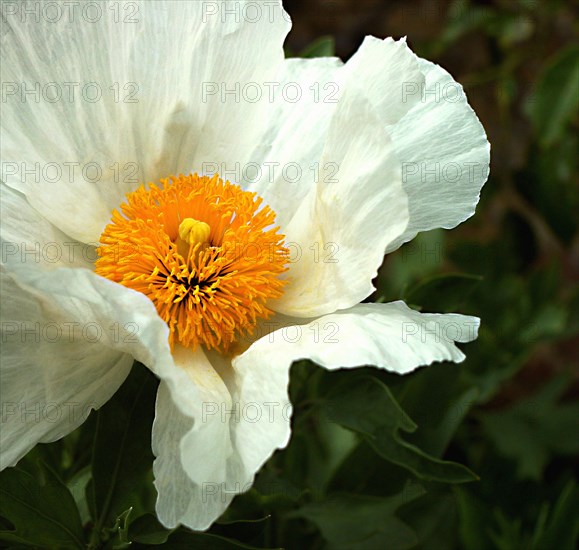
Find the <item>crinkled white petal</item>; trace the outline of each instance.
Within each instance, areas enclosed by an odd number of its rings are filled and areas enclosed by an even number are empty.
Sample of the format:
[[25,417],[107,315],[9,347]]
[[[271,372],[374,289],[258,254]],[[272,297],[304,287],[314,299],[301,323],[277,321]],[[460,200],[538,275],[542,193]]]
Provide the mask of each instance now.
[[[415,56],[403,41],[383,40],[367,37],[358,52],[341,68],[331,59],[310,64],[306,61],[286,63],[286,73],[304,81],[303,91],[319,70],[323,86],[336,82],[339,88],[338,104],[314,106],[309,94],[296,105],[281,107],[279,113],[304,113],[299,122],[287,123],[282,115],[274,121],[284,139],[276,141],[266,157],[285,167],[297,158],[299,164],[307,162],[318,167],[315,176],[301,166],[303,177],[292,185],[281,173],[267,187],[262,180],[254,187],[275,207],[292,254],[289,276],[291,282],[282,298],[272,305],[276,310],[289,315],[311,317],[353,306],[374,291],[371,284],[385,252],[392,251],[420,231],[438,227],[451,228],[472,215],[488,170],[489,146],[482,126],[467,103],[461,88],[444,70]],[[293,132],[293,139],[283,130],[286,123]],[[315,106],[324,117],[312,115]],[[311,151],[309,157],[304,153],[308,145]],[[291,196],[284,204],[284,194]]]
[[289,440],[291,407],[287,393],[288,379],[288,368],[274,369],[267,362],[239,363],[237,357],[232,362],[215,352],[205,353],[178,347],[174,354],[176,366],[188,374],[187,387],[188,403],[177,403],[179,396],[169,391],[165,383],[161,383],[157,401],[156,416],[153,430],[154,472],[158,496],[156,509],[159,518],[166,527],[173,527],[180,523],[197,530],[206,529],[223,513],[233,498],[251,487],[255,474],[276,449],[285,446]]
[[402,244],[412,239],[418,232],[438,228],[450,229],[472,216],[479,199],[480,191],[488,176],[490,157],[490,146],[483,127],[467,101],[463,88],[441,67],[425,60],[418,59],[426,80],[423,88],[416,88],[411,82],[404,87],[405,100],[410,100],[417,97],[421,100],[397,123],[390,130],[396,153],[401,162],[404,192],[408,195],[410,218],[408,226],[402,234],[388,245],[387,252],[395,250]]
[[58,21],[37,23],[34,17],[6,17],[6,35],[2,42],[2,82],[11,84],[2,109],[1,135],[3,167],[2,180],[24,193],[35,208],[65,233],[84,243],[97,242],[112,212],[139,183],[153,181],[181,172],[204,171],[203,163],[247,158],[269,116],[259,103],[224,101],[220,93],[253,82],[272,82],[283,60],[282,44],[290,26],[289,18],[277,0],[263,7],[264,15],[254,18],[255,2],[200,2],[136,0],[130,10],[119,9],[118,2],[99,3],[100,16],[92,23],[79,15],[67,16],[68,10],[82,10],[65,2],[57,4],[64,15]]
[[360,48],[345,65],[340,76],[341,82],[346,87],[354,85],[362,89],[364,94],[370,101],[380,116],[384,124],[388,126],[398,123],[404,115],[420,101],[420,96],[404,96],[403,91],[408,86],[420,88],[426,80],[419,61],[408,47],[405,38],[396,41],[391,38],[382,40],[372,36],[366,36]]
[[[340,59],[327,57],[308,59],[287,58],[271,92],[272,110],[267,127],[251,156],[251,161],[245,164],[243,183],[248,190],[257,192],[276,213],[276,223],[283,228],[287,226],[320,176],[320,160],[329,126],[338,101],[337,73],[343,64]],[[230,171],[236,168],[234,164],[226,167]]]
[[[323,87],[334,84],[338,91],[332,98],[337,102],[312,105],[310,94],[302,102],[305,122],[298,123],[299,130],[278,145],[269,155],[272,160],[277,155],[282,166],[291,164],[294,151],[302,162],[307,158],[310,165],[303,172],[302,181],[294,190],[281,174],[270,187],[262,186],[265,200],[278,205],[283,194],[292,195],[288,202],[289,213],[281,206],[282,220],[292,219],[281,226],[293,258],[287,275],[290,280],[283,297],[271,304],[275,310],[288,315],[312,317],[350,307],[367,297],[373,290],[371,282],[382,262],[386,246],[403,232],[408,222],[407,198],[402,188],[401,168],[387,129],[398,122],[419,100],[415,97],[403,102],[401,91],[406,83],[422,87],[424,78],[417,60],[404,41],[383,40],[367,37],[357,53],[343,67],[335,69],[333,60],[319,62]],[[286,66],[299,78],[312,79],[306,62]],[[308,158],[302,154],[308,145],[313,153]],[[308,113],[320,110],[322,120]]]
[[40,215],[38,211],[31,207],[24,195],[0,182],[0,186],[2,210],[2,222],[0,230],[3,264],[25,264],[32,268],[53,269],[57,267],[81,267],[92,269],[93,263],[97,257],[96,250],[93,246],[76,241],[65,234]]
[[2,268],[2,295],[11,297],[2,304],[1,327],[2,339],[0,377],[0,402],[2,413],[2,427],[0,431],[0,469],[15,465],[37,442],[50,442],[65,436],[85,421],[92,409],[98,409],[113,395],[129,373],[133,360],[131,356],[103,344],[101,331],[115,328],[101,325],[95,317],[89,322],[82,323],[61,309],[50,294],[42,292],[31,293]]
[[[103,278],[86,269],[57,268],[49,271],[31,268],[24,264],[10,264],[9,277],[18,282],[18,286],[38,304],[43,316],[42,323],[68,323],[80,330],[82,335],[76,347],[88,344],[85,340],[96,337],[103,352],[102,360],[104,364],[110,363],[112,357],[124,354],[141,362],[161,378],[165,378],[174,391],[179,392],[181,377],[186,378],[185,374],[174,366],[168,343],[168,327],[157,314],[153,304],[146,296]],[[61,365],[64,375],[80,368],[75,359],[68,362],[66,353]],[[44,364],[40,356],[38,368],[42,371]],[[19,349],[25,354],[24,346],[19,343]],[[103,393],[109,391],[106,385],[102,389]],[[111,396],[120,382],[115,387],[111,387]],[[71,344],[73,357],[75,345]],[[71,385],[78,379],[72,377]],[[53,390],[58,395],[58,385]],[[99,359],[95,351],[94,361]],[[3,373],[5,365],[3,361],[1,368]],[[8,387],[8,395],[13,392]]]
[[[201,349],[195,352],[179,346],[174,355],[176,367],[188,376],[183,382],[186,391],[181,397],[170,391],[166,383],[161,381],[157,399],[156,413],[153,429],[153,451],[156,457],[154,464],[155,484],[158,494],[156,509],[160,520],[166,527],[174,527],[181,523],[198,530],[206,529],[221,515],[236,494],[240,492],[240,484],[245,485],[248,480],[239,467],[239,459],[233,448],[230,432],[230,424],[232,417],[232,399],[226,386]],[[185,394],[188,401],[178,402]]]
[[237,359],[238,363],[252,364],[258,361],[269,364],[272,369],[288,368],[294,360],[309,359],[328,369],[344,368],[371,365],[401,374],[409,373],[419,367],[438,361],[462,362],[466,356],[454,343],[473,341],[477,336],[479,319],[458,314],[434,314],[420,313],[409,308],[401,301],[384,304],[360,304],[348,309],[324,316],[308,323],[284,328],[276,331],[254,343],[248,350]]
[[[245,353],[233,358],[230,369],[221,362],[221,370],[219,366],[220,362],[210,354],[213,363],[219,371],[230,391],[236,415],[231,427],[232,437],[236,451],[240,457],[243,468],[250,480],[275,450],[286,446],[291,434],[290,421],[292,409],[288,394],[289,376],[289,369],[284,365],[273,364],[261,358],[254,358],[249,362],[245,357]],[[261,338],[268,339],[269,334]]]
[[[376,112],[364,96],[342,96],[338,112],[333,117],[321,162],[323,166],[340,166],[335,178],[324,171],[317,187],[312,190],[288,225],[283,228],[290,253],[289,270],[286,275],[289,282],[282,297],[270,304],[274,310],[290,316],[312,317],[350,307],[359,302],[373,291],[372,280],[382,262],[386,245],[404,230],[408,222],[406,197],[402,190],[399,162],[394,154],[391,142]],[[365,132],[356,131],[361,123]]]

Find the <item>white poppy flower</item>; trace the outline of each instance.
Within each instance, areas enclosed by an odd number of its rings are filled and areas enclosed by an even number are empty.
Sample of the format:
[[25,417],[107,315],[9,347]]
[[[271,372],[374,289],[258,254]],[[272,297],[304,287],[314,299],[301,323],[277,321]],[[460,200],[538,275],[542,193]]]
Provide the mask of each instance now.
[[[473,214],[489,163],[489,143],[461,88],[443,68],[415,56],[403,40],[367,38],[347,64],[335,58],[285,59],[282,45],[291,25],[279,4],[268,2],[259,13],[254,2],[134,1],[135,14],[119,13],[103,2],[100,17],[62,9],[61,17],[6,15],[7,27],[2,42],[3,331],[1,399],[3,406],[1,467],[12,466],[37,443],[57,440],[75,429],[87,416],[72,413],[102,406],[121,385],[136,358],[160,378],[152,436],[158,517],[164,525],[207,529],[227,507],[236,491],[247,489],[262,464],[290,438],[288,375],[291,362],[305,357],[329,369],[373,365],[402,375],[435,361],[463,361],[464,355],[454,344],[475,339],[479,319],[455,314],[420,314],[402,303],[359,303],[373,292],[372,281],[385,256],[424,230],[455,227]],[[58,417],[25,413],[50,404],[72,412]],[[216,168],[227,184],[212,175]]]

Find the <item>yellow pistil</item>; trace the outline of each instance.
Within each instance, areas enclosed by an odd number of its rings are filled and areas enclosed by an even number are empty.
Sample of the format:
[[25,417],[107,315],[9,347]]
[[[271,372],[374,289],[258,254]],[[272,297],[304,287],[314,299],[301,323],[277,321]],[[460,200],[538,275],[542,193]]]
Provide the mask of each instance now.
[[177,244],[179,253],[187,260],[192,249],[198,252],[205,250],[209,246],[208,244],[210,233],[210,226],[206,223],[191,218],[187,218],[179,224]]
[[268,318],[273,313],[266,307],[269,300],[280,297],[285,282],[278,277],[287,269],[289,253],[283,245],[283,237],[274,225],[275,213],[259,197],[215,176],[209,177],[195,174],[161,179],[162,186],[148,184],[129,194],[120,211],[115,210],[101,237],[96,268],[97,273],[129,288],[140,291],[151,299],[162,319],[168,324],[170,331],[169,342],[195,348],[199,345],[224,352],[230,351],[242,337],[252,334],[259,319]]

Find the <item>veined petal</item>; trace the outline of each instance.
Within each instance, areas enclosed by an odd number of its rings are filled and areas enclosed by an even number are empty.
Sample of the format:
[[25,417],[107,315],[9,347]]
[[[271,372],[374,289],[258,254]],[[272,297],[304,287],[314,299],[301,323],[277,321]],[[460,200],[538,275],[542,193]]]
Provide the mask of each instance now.
[[27,264],[32,268],[53,269],[59,267],[81,267],[92,269],[93,263],[97,256],[93,246],[76,241],[66,235],[42,216],[29,204],[24,195],[0,182],[0,188],[2,207],[2,223],[0,227],[0,232],[2,244],[2,263],[9,265],[14,263]]
[[245,172],[249,179],[242,182],[249,190],[257,192],[276,213],[276,221],[282,228],[287,226],[320,176],[319,164],[330,122],[337,105],[339,88],[337,81],[338,73],[343,64],[338,58],[324,58],[303,59],[291,58],[286,60],[277,78],[277,92],[272,94],[273,104],[268,126],[252,154],[251,160],[257,167],[252,171],[252,165],[247,166]]
[[[345,95],[363,95],[373,107],[384,125],[395,124],[420,98],[412,96],[402,102],[402,90],[405,85],[421,89],[425,81],[418,62],[403,40],[395,41],[390,38],[383,40],[367,36],[359,49],[345,65],[339,58],[286,59],[277,78],[277,93],[270,93],[274,103],[268,126],[252,156],[252,160],[261,165],[260,170],[254,170],[260,176],[245,183],[251,191],[257,191],[278,214],[278,222],[284,227],[298,209],[307,194],[324,176],[329,184],[339,173],[339,164],[327,167],[323,175],[324,166],[320,164],[332,117],[339,113],[341,98]],[[360,120],[356,131],[364,132],[363,125]],[[354,120],[359,113],[352,113]]]
[[0,401],[2,409],[2,428],[0,432],[0,469],[15,465],[37,442],[51,442],[65,436],[84,422],[92,409],[98,409],[113,395],[129,373],[133,360],[131,356],[103,344],[99,335],[103,327],[94,319],[89,323],[82,324],[57,307],[48,294],[32,293],[20,285],[17,279],[1,269],[2,294],[11,296],[2,306],[2,343],[0,377]]
[[[407,199],[402,187],[401,166],[388,132],[420,99],[414,96],[403,102],[402,90],[405,83],[421,88],[425,82],[418,61],[403,41],[384,40],[368,37],[351,60],[333,73],[337,92],[334,106],[323,105],[326,122],[316,126],[315,116],[308,131],[297,134],[298,147],[289,141],[279,155],[287,164],[293,151],[316,141],[325,143],[322,150],[312,145],[312,151],[317,154],[317,173],[305,173],[305,182],[292,195],[291,208],[297,207],[288,224],[281,226],[294,253],[288,277],[291,281],[283,297],[273,303],[274,309],[287,315],[312,317],[350,307],[367,297],[373,290],[371,282],[382,262],[387,245],[402,234],[408,222]],[[287,194],[288,182],[277,181],[264,192],[266,199],[272,194]],[[327,79],[331,73],[328,61],[323,77]],[[282,220],[288,219],[289,213],[284,210]]]
[[[339,109],[332,120],[321,164],[328,168],[322,171],[320,182],[308,195],[288,225],[282,229],[286,236],[286,245],[291,252],[289,270],[286,275],[289,281],[282,297],[272,302],[271,306],[274,310],[287,315],[301,317],[313,317],[350,307],[367,297],[374,289],[371,282],[383,260],[384,251],[388,243],[403,231],[408,222],[408,210],[399,170],[399,163],[381,119],[366,98],[350,94],[341,98]],[[333,177],[327,170],[337,165],[340,171]]]
[[265,362],[248,364],[238,357],[232,362],[214,352],[195,352],[179,347],[174,354],[176,366],[188,374],[187,389],[188,401],[177,403],[181,398],[162,381],[157,400],[157,409],[153,432],[153,451],[157,457],[154,464],[155,482],[158,491],[157,514],[164,525],[171,528],[180,523],[197,530],[207,529],[224,511],[234,497],[250,488],[256,472],[277,448],[285,446],[289,440],[291,407],[287,393],[288,368],[273,369]]
[[[97,241],[112,212],[139,183],[153,181],[179,172],[202,171],[204,162],[229,158],[244,159],[254,147],[269,112],[259,104],[222,101],[221,91],[240,88],[249,82],[263,83],[273,80],[283,60],[282,44],[291,24],[279,1],[269,3],[258,17],[246,13],[256,2],[196,2],[139,0],[132,3],[133,13],[118,12],[118,2],[98,4],[102,16],[90,23],[80,16],[64,16],[55,22],[36,22],[36,18],[7,17],[7,32],[2,43],[2,81],[12,84],[2,113],[2,154],[5,182],[25,194],[31,205],[65,233],[86,244]],[[56,4],[64,15],[72,7],[63,2]]]
[[407,45],[405,38],[396,41],[391,38],[382,40],[372,36],[366,36],[359,49],[345,65],[341,77],[344,86],[355,86],[363,88],[364,94],[370,101],[379,114],[385,126],[389,126],[398,123],[420,100],[420,96],[403,96],[403,90],[409,86],[421,88],[425,81],[425,77],[419,61]]
[[[234,407],[238,414],[231,426],[232,440],[250,482],[256,473],[276,449],[285,448],[291,435],[290,421],[292,409],[288,394],[289,370],[285,367],[254,357],[250,361],[243,353],[233,358],[230,368],[214,354],[209,354],[210,359],[219,371],[231,394]],[[268,339],[269,334],[261,338]],[[281,321],[273,326],[280,326]]]
[[181,523],[195,529],[202,530],[208,528],[225,510],[241,486],[247,482],[246,476],[239,467],[239,457],[234,453],[230,433],[230,420],[232,416],[232,400],[227,388],[202,351],[194,352],[180,346],[175,353],[176,368],[187,375],[181,382],[185,391],[181,394],[173,393],[165,381],[161,382],[157,398],[155,419],[153,427],[153,451],[156,457],[154,464],[155,483],[158,493],[156,509],[160,520],[166,527],[174,527]]
[[480,319],[458,314],[438,314],[420,313],[409,308],[401,301],[384,304],[360,304],[352,308],[321,317],[313,321],[276,331],[254,343],[239,359],[251,363],[262,361],[274,368],[289,368],[293,360],[308,359],[328,369],[344,368],[371,365],[401,374],[406,374],[421,366],[430,364],[436,361],[445,361],[461,362],[466,357],[454,342],[469,342],[476,338]]
[[481,189],[488,177],[490,157],[490,146],[481,123],[467,101],[463,88],[441,67],[428,61],[418,58],[426,80],[423,88],[418,88],[409,83],[404,91],[407,100],[414,96],[421,98],[402,119],[389,130],[397,155],[401,162],[404,192],[408,195],[410,220],[406,230],[388,245],[387,252],[395,250],[403,243],[411,240],[418,232],[438,228],[451,229],[470,217],[474,213]]

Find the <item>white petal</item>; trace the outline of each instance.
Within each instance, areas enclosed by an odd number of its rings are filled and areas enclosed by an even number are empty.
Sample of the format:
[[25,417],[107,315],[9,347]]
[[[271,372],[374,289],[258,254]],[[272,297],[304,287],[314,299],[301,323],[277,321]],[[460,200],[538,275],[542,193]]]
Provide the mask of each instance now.
[[[282,297],[271,305],[275,310],[288,315],[312,317],[350,307],[364,299],[374,290],[371,282],[382,262],[386,246],[403,232],[408,222],[407,198],[402,188],[401,168],[388,132],[420,98],[403,101],[401,91],[406,82],[419,87],[425,82],[417,60],[403,41],[383,40],[367,37],[356,55],[334,75],[339,92],[332,112],[325,106],[325,116],[332,115],[329,123],[322,124],[325,135],[312,125],[311,132],[301,132],[288,142],[281,157],[288,160],[297,143],[323,139],[325,144],[317,160],[320,168],[316,175],[308,171],[309,184],[302,185],[290,202],[290,208],[295,208],[296,198],[304,197],[292,218],[282,229],[293,254],[288,277],[291,281]],[[277,182],[271,191],[264,190],[266,199],[273,193],[282,194],[281,183]],[[309,187],[309,193],[304,196],[303,190]],[[284,191],[288,194],[288,185],[286,181]],[[282,220],[288,219],[285,211]]]
[[[319,175],[319,164],[330,122],[338,100],[337,72],[343,64],[338,58],[287,59],[282,66],[282,70],[276,79],[279,84],[272,93],[273,104],[268,126],[250,159],[259,169],[247,163],[245,170],[244,186],[249,190],[257,192],[276,213],[276,223],[285,228],[297,211]],[[293,101],[294,96],[300,100]]]
[[[317,124],[317,117],[311,116],[312,125],[302,124],[293,141],[287,140],[277,156],[287,164],[296,149],[299,160],[306,144],[326,142],[318,165],[329,169],[318,173],[319,181],[304,181],[292,189],[282,177],[261,192],[281,210],[282,231],[286,234],[293,260],[288,276],[292,281],[282,298],[271,305],[276,311],[302,317],[312,317],[353,306],[374,291],[371,284],[385,252],[392,251],[419,231],[439,227],[452,228],[472,214],[487,173],[489,146],[483,129],[461,92],[455,102],[449,91],[461,89],[444,70],[416,57],[407,47],[404,41],[380,40],[368,36],[359,51],[347,64],[332,75],[330,63],[321,72],[323,82],[332,76],[340,86],[339,101],[332,113],[330,124]],[[423,98],[422,91],[437,90],[444,100],[428,93]],[[284,211],[283,193],[292,194]],[[325,118],[330,112],[329,106],[323,106]],[[277,147],[267,157],[275,158]],[[299,64],[294,74],[300,77]]]
[[407,46],[405,38],[395,41],[391,38],[381,40],[372,36],[366,36],[361,46],[344,67],[342,78],[346,86],[356,86],[363,89],[364,94],[371,102],[386,126],[395,124],[415,105],[420,101],[419,96],[403,97],[402,92],[407,86],[420,87],[426,81],[417,58]]
[[53,315],[67,315],[70,321],[84,324],[95,323],[100,329],[100,341],[106,346],[131,355],[136,359],[150,368],[159,376],[173,364],[168,343],[168,327],[157,314],[153,304],[145,295],[108,280],[86,269],[59,268],[49,271],[35,270],[16,264],[10,266],[12,276],[24,290],[38,297],[45,309]]
[[12,276],[25,291],[37,297],[43,305],[43,309],[54,318],[65,318],[72,323],[78,323],[81,327],[92,326],[98,331],[100,342],[107,347],[127,354],[142,363],[170,385],[172,391],[183,396],[182,402],[188,398],[182,382],[188,378],[183,371],[175,367],[168,342],[169,330],[167,325],[158,315],[152,302],[143,294],[113,282],[85,269],[60,268],[49,271],[30,269],[18,263],[10,266]]
[[403,375],[423,365],[428,365],[435,361],[446,361],[461,362],[466,357],[454,342],[468,342],[476,339],[479,323],[477,318],[456,314],[423,314],[408,308],[402,301],[385,304],[360,304],[352,308],[321,317],[309,323],[281,329],[256,342],[242,355],[248,363],[261,361],[275,368],[289,367],[293,360],[308,359],[329,369],[373,365]]
[[[220,414],[205,417],[207,409],[212,410],[213,403],[227,403],[231,399],[221,380],[213,370],[213,377],[209,373],[212,369],[202,352],[191,354],[187,363],[179,362],[181,368],[192,377],[182,382],[188,386],[187,393],[191,401],[178,406],[174,401],[179,398],[171,392],[166,382],[161,382],[157,398],[155,420],[153,426],[153,451],[156,457],[154,464],[155,485],[158,493],[156,508],[159,519],[166,526],[171,528],[181,523],[196,529],[205,529],[221,515],[233,497],[220,494],[218,499],[210,499],[209,495],[214,487],[220,488],[225,481],[227,464],[231,451],[228,424],[222,421]],[[187,414],[182,413],[183,405],[190,406]],[[201,369],[202,373],[194,374],[197,368]],[[207,376],[207,381],[203,382],[203,375]],[[222,503],[221,495],[225,497]]]
[[353,95],[342,96],[337,113],[333,117],[321,164],[328,167],[339,166],[339,171],[334,179],[324,171],[316,188],[306,198],[288,226],[282,228],[291,254],[291,261],[287,275],[289,282],[282,297],[270,304],[274,310],[290,316],[312,317],[350,307],[367,297],[374,290],[371,282],[382,262],[386,245],[404,230],[408,221],[406,198],[402,186],[399,164],[384,125],[371,104],[362,96]]
[[0,228],[2,243],[2,263],[7,264],[17,263],[26,264],[33,268],[53,269],[57,267],[83,267],[92,269],[92,264],[97,258],[96,251],[93,246],[78,242],[69,237],[45,219],[30,205],[22,194],[0,182],[2,209],[2,224]]
[[[206,529],[221,515],[235,496],[251,487],[255,474],[276,449],[285,446],[289,440],[291,407],[287,393],[289,366],[272,370],[269,364],[262,362],[247,363],[242,356],[230,361],[214,352],[207,355],[178,347],[174,355],[176,364],[189,378],[181,382],[186,389],[181,396],[169,390],[166,382],[161,382],[157,402],[157,409],[153,432],[153,450],[157,457],[154,464],[155,482],[158,491],[157,514],[164,525],[171,528],[180,523],[197,530]],[[187,402],[181,401],[184,394],[188,396]]]
[[[242,167],[254,159],[252,153],[268,125],[272,116],[267,83],[278,82],[278,76],[284,61],[283,43],[291,27],[291,21],[279,0],[267,4],[250,0],[234,1],[217,4],[220,13],[213,16],[206,16],[206,22],[201,25],[201,41],[198,45],[192,63],[196,62],[202,66],[193,66],[200,74],[192,74],[193,88],[188,90],[188,103],[197,120],[193,128],[188,129],[188,141],[181,147],[182,155],[177,164],[186,166],[188,170],[207,170],[203,167],[210,163],[226,165],[236,160]],[[224,15],[226,10],[241,12],[239,18]],[[221,174],[235,183],[242,184],[235,175]],[[215,4],[201,3],[201,11]],[[258,89],[261,95],[256,102],[253,98]],[[204,60],[200,63],[197,56]]]
[[[244,470],[251,475],[251,479],[276,449],[285,448],[291,435],[290,421],[292,409],[288,394],[289,376],[289,366],[272,363],[259,357],[248,356],[244,353],[233,358],[231,370],[221,369],[222,376],[229,388],[236,408],[239,414],[232,426],[232,436],[235,447],[240,457]],[[270,335],[262,337],[267,339]]]
[[403,234],[389,244],[387,251],[392,251],[413,238],[418,232],[440,227],[450,229],[467,219],[474,213],[481,189],[488,176],[490,153],[490,146],[483,128],[475,113],[468,104],[462,87],[441,67],[419,58],[421,68],[426,77],[424,88],[415,88],[411,83],[405,90],[406,99],[422,98],[390,131],[397,154],[402,164],[404,192],[408,194],[410,222]]
[[174,527],[180,523],[197,530],[206,529],[221,515],[233,498],[250,480],[245,472],[240,469],[239,457],[234,451],[231,439],[230,424],[234,417],[231,396],[223,381],[209,362],[203,351],[194,352],[179,346],[174,353],[176,368],[187,375],[181,382],[184,391],[180,394],[171,391],[166,381],[161,382],[157,398],[155,421],[153,427],[153,451],[156,457],[154,464],[155,483],[158,493],[156,509],[160,520],[166,527]]
[[[283,59],[282,44],[291,24],[280,3],[270,3],[256,20],[252,10],[261,6],[254,2],[209,3],[205,2],[156,2],[147,0],[130,3],[134,10],[126,10],[113,3],[94,8],[102,14],[93,23],[82,16],[80,5],[66,7],[67,2],[60,4],[63,15],[59,22],[36,22],[35,17],[7,17],[7,33],[2,42],[2,82],[10,84],[10,93],[3,104],[2,133],[3,180],[23,193],[39,212],[70,236],[87,243],[97,241],[112,212],[138,183],[153,181],[180,172],[201,171],[203,162],[245,158],[254,147],[268,116],[259,104],[222,101],[220,94],[207,97],[207,85],[230,90],[253,81],[261,83],[273,80]],[[23,82],[32,93],[23,96]],[[65,15],[76,8],[76,16]],[[39,85],[38,102],[34,89]]]
[[2,422],[0,452],[0,469],[13,465],[37,443],[54,441],[68,434],[86,420],[91,409],[98,409],[113,395],[129,373],[133,360],[131,356],[105,346],[99,337],[100,326],[96,322],[80,324],[64,312],[52,307],[49,296],[42,296],[26,292],[14,278],[2,270],[2,295],[11,297],[2,304],[2,346],[0,376],[0,400],[2,407]]

